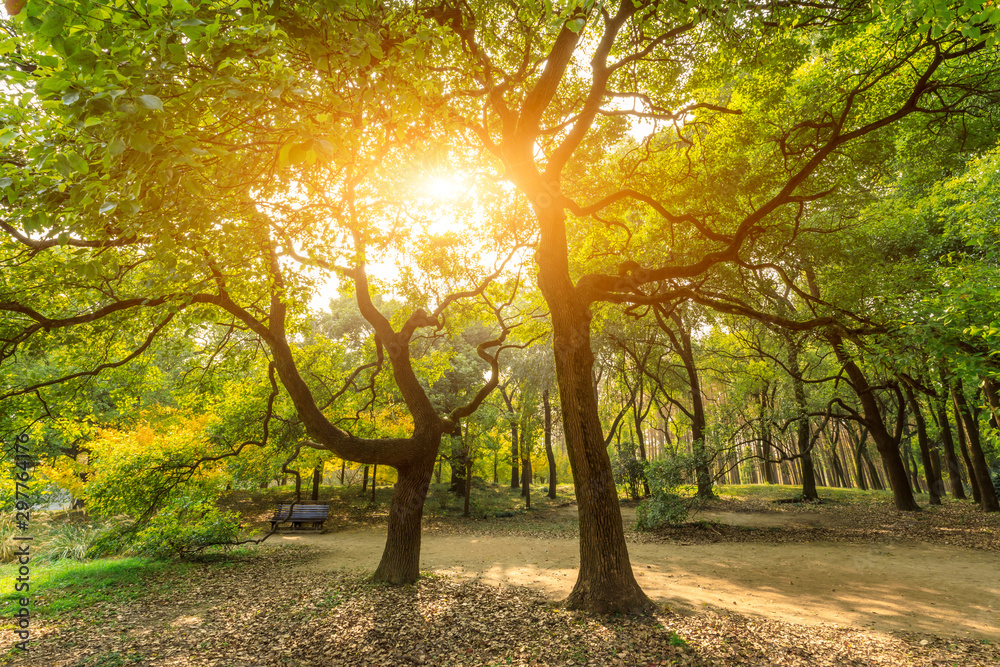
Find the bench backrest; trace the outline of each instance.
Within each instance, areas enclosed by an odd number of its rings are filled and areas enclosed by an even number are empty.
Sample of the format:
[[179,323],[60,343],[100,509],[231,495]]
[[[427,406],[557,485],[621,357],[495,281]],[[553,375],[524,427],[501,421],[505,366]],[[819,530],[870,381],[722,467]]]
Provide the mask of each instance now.
[[275,519],[280,517],[283,520],[308,519],[326,519],[329,515],[329,504],[319,503],[300,504],[284,503],[278,503],[275,515]]

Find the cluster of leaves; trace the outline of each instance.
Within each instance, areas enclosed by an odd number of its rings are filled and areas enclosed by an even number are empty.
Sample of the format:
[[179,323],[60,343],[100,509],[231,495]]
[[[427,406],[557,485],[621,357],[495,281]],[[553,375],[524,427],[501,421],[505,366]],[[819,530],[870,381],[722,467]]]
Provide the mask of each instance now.
[[683,523],[688,516],[691,500],[682,496],[679,492],[686,475],[689,475],[693,467],[686,457],[679,455],[668,459],[660,459],[649,462],[645,465],[645,475],[649,485],[651,497],[640,504],[636,509],[636,523],[639,530],[651,530],[669,525],[677,525]]

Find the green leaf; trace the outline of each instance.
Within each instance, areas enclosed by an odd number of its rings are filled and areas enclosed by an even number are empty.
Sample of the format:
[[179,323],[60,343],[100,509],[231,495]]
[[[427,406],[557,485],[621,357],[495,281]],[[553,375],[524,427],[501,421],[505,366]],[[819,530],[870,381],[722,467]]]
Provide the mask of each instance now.
[[0,188],[5,188],[11,186],[13,183],[13,179],[9,177],[0,177]]
[[0,147],[5,147],[15,138],[19,135],[18,130],[11,128],[0,133]]
[[161,99],[154,95],[146,94],[140,96],[139,99],[140,103],[146,108],[152,110],[163,111],[163,105]]
[[99,212],[103,214],[108,213],[114,210],[117,206],[117,202],[107,201],[100,207]]
[[71,91],[62,96],[62,103],[65,105],[71,105],[78,101],[80,97],[79,91]]
[[55,157],[54,166],[56,170],[63,178],[68,179],[72,176],[75,170],[68,158],[65,154],[59,154]]
[[126,145],[121,139],[116,137],[109,143],[108,148],[109,155],[116,156],[120,154],[125,151]]
[[153,143],[145,133],[140,132],[133,135],[130,139],[130,146],[135,150],[145,153],[150,153],[154,147]]
[[66,157],[68,162],[75,172],[82,174],[86,174],[89,173],[89,165],[88,161],[76,152],[69,152]]

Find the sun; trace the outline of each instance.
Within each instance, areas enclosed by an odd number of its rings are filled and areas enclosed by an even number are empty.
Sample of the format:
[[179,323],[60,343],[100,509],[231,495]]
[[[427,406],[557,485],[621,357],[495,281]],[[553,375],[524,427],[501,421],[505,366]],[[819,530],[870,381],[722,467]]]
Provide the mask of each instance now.
[[449,176],[434,176],[426,179],[423,183],[421,189],[427,198],[440,202],[447,202],[457,199],[463,187],[457,178]]

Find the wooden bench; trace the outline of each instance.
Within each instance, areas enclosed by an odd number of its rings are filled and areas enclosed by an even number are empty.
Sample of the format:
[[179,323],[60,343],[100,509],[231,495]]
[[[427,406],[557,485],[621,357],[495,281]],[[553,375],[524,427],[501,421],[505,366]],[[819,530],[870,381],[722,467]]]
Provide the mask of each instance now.
[[272,532],[282,523],[290,523],[291,530],[311,530],[322,531],[324,522],[329,516],[330,507],[328,503],[297,503],[283,502],[278,504],[274,515],[270,520]]

